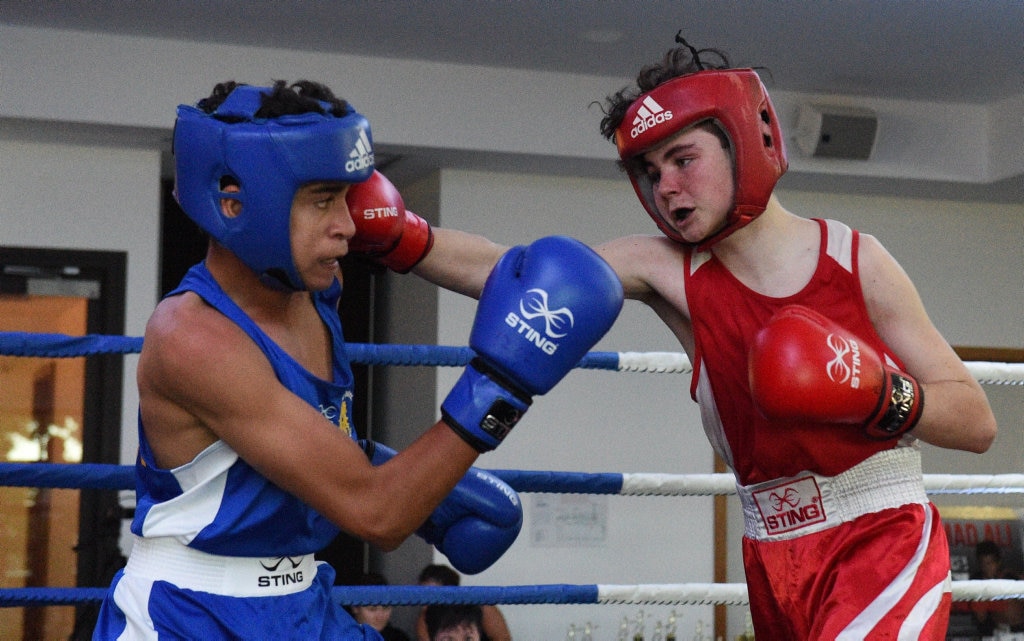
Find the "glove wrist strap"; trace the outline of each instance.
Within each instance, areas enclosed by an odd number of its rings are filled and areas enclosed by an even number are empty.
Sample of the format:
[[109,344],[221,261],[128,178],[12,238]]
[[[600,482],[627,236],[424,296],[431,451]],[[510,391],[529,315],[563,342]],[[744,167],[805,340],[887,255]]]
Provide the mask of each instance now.
[[407,273],[420,263],[432,249],[434,239],[431,226],[425,220],[411,212],[407,211],[402,235],[391,250],[383,257],[383,263],[395,272],[403,274]]
[[893,371],[885,373],[889,378],[887,394],[883,395],[881,412],[876,419],[867,426],[866,431],[869,437],[881,440],[897,438],[915,427],[922,413],[924,400],[923,393],[917,381],[912,377]]
[[476,357],[467,367],[441,406],[442,418],[460,437],[480,452],[490,451],[497,447],[518,422],[532,402],[530,397],[517,390],[494,370],[488,367]]

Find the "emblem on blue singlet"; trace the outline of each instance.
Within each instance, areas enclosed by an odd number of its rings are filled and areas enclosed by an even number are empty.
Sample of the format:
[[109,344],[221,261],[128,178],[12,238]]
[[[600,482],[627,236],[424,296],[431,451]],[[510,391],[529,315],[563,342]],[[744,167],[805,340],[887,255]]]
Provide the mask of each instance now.
[[352,391],[345,391],[339,404],[330,403],[328,404],[320,403],[318,408],[321,414],[329,421],[350,436],[353,434],[352,427],[351,402],[354,397]]

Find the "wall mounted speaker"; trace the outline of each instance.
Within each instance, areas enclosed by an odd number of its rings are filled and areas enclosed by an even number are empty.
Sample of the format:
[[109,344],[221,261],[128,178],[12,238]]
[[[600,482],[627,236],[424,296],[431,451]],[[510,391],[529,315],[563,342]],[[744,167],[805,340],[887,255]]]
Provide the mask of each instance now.
[[796,145],[805,155],[816,158],[822,158],[856,160],[866,160],[870,158],[876,140],[878,120],[876,114],[870,109],[854,107],[814,104],[804,104],[799,108],[795,136]]

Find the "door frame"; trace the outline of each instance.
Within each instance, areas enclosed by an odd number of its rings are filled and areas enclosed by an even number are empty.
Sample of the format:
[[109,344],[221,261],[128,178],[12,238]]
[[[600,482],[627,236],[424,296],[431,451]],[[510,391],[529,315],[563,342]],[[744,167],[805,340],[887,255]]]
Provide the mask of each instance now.
[[[88,295],[86,329],[87,334],[124,335],[125,315],[127,252],[116,251],[0,246],[0,292],[7,294],[29,294],[30,283],[37,280],[71,281],[66,284],[73,288],[76,281],[98,283],[99,293]],[[86,357],[82,437],[82,463],[119,463],[122,420],[124,359],[122,354],[101,354]],[[76,585],[80,587],[105,587],[125,561],[119,545],[123,516],[116,490],[80,490],[79,515],[79,537],[75,548],[77,560]],[[87,605],[78,607],[75,639],[80,634],[90,633],[98,606]]]

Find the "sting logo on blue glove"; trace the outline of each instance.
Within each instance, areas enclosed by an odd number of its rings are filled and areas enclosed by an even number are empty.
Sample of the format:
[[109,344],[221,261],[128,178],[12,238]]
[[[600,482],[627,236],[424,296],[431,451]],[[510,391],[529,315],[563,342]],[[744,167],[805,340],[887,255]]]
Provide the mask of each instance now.
[[[574,317],[571,310],[567,307],[563,307],[556,310],[549,309],[547,291],[535,287],[527,292],[528,296],[519,300],[519,315],[514,312],[509,312],[505,319],[506,324],[550,356],[557,350],[558,344],[551,340],[565,337],[568,332],[559,330],[572,327],[574,323]],[[526,322],[542,317],[545,326],[543,334]]]
[[505,438],[531,404],[532,395],[546,393],[570,371],[611,326],[622,306],[623,293],[621,284],[609,265],[587,246],[571,238],[555,236],[540,239],[528,246],[514,247],[499,259],[483,287],[469,344],[476,355],[442,405],[442,418],[466,441],[481,452],[493,449]]

